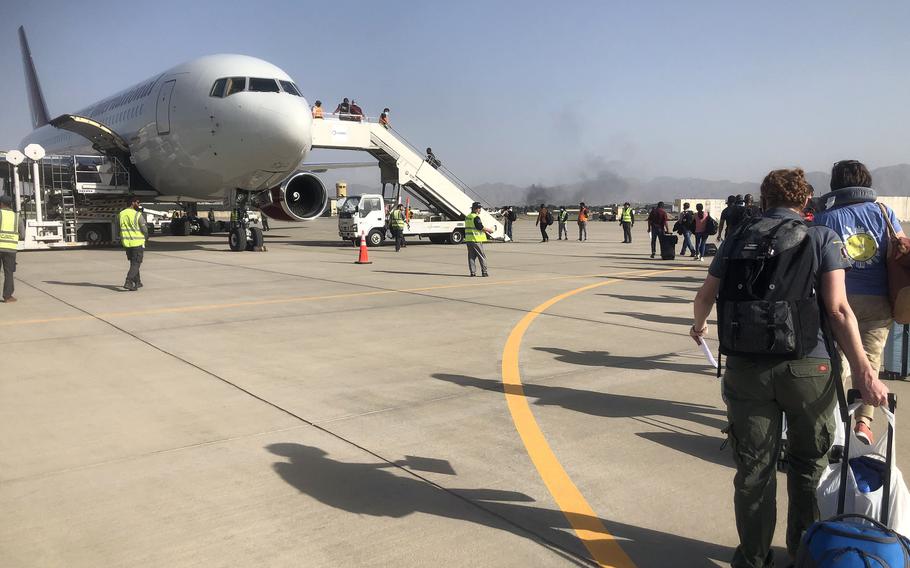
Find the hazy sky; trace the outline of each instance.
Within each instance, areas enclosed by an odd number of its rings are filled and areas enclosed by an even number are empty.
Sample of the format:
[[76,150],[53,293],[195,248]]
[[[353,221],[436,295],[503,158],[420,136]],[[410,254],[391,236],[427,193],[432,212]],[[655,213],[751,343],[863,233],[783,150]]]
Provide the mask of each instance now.
[[[331,111],[343,95],[357,99],[369,116],[391,106],[393,125],[418,147],[429,146],[459,176],[472,184],[499,181],[519,184],[569,182],[606,168],[643,177],[666,175],[754,181],[774,167],[796,165],[824,171],[838,158],[859,158],[874,167],[910,161],[910,2],[807,1],[797,2],[493,2],[207,2],[18,2],[2,0],[0,7],[0,74],[5,80],[0,95],[0,147],[15,148],[30,127],[16,28],[25,25],[51,115],[72,111],[181,62],[205,54],[231,52],[262,57],[289,72],[311,103],[319,97]],[[341,156],[362,161],[363,155]]]

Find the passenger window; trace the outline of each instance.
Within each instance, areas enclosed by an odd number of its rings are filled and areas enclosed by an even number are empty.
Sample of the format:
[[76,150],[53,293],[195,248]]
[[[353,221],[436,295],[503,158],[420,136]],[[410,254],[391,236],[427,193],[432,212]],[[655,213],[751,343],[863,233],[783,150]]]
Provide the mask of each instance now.
[[301,96],[300,92],[292,82],[288,81],[282,81],[279,81],[281,86],[284,91],[295,96]]
[[250,78],[249,90],[253,92],[280,92],[277,82],[273,79],[255,78]]
[[228,79],[228,85],[226,95],[227,96],[243,91],[246,87],[246,78],[242,77],[233,77]]
[[227,81],[226,77],[217,80],[214,84],[210,93],[210,96],[215,97],[223,97]]

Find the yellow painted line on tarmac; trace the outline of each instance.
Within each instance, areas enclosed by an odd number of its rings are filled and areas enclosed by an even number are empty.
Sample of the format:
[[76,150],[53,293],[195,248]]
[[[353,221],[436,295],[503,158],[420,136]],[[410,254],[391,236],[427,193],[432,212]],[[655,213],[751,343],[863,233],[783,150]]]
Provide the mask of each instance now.
[[[565,275],[552,277],[479,282],[467,284],[452,284],[413,288],[365,291],[324,295],[284,297],[235,302],[154,308],[139,310],[100,313],[95,315],[79,315],[0,321],[0,327],[19,325],[30,325],[91,320],[97,318],[120,318],[213,311],[238,308],[328,300],[395,294],[417,293],[451,289],[531,283],[555,280],[578,279],[636,274],[636,271],[611,274]],[[345,283],[342,285],[358,286],[358,283]],[[686,268],[676,268],[675,270],[689,270]]]
[[[557,504],[592,557],[600,566],[620,568],[635,568],[635,564],[622,549],[616,539],[605,527],[568,475],[549,445],[531,410],[522,385],[520,373],[520,347],[524,335],[536,318],[558,302],[570,297],[590,290],[623,281],[616,278],[584,286],[556,296],[539,305],[521,319],[511,332],[503,349],[502,362],[502,381],[507,404],[515,426],[535,467]],[[652,276],[686,268],[679,268],[641,273],[641,276]]]

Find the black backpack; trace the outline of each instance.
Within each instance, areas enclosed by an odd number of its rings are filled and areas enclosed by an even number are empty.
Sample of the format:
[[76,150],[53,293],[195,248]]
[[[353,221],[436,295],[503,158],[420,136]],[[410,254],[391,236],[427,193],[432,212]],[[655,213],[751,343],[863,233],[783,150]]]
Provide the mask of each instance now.
[[545,220],[547,226],[554,224],[552,223],[554,222],[552,213],[548,208]]
[[821,322],[818,296],[816,292],[817,260],[813,242],[808,233],[808,226],[800,219],[755,218],[744,221],[723,246],[725,272],[720,281],[717,303],[720,350],[722,354],[752,357],[763,355],[794,359],[804,358],[816,346]]
[[709,235],[713,235],[717,234],[718,230],[718,224],[717,220],[712,217],[708,213],[708,218],[705,227],[706,233]]
[[513,211],[511,210],[507,213],[509,220],[513,222],[517,220],[517,214]]

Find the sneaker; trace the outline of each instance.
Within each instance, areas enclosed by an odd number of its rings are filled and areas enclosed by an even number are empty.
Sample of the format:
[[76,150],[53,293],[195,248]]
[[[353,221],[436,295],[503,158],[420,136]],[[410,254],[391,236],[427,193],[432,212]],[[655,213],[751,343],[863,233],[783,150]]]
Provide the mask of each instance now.
[[12,303],[17,302],[17,299],[15,297],[11,296],[5,298],[2,300],[6,303]]
[[863,443],[867,445],[872,445],[874,442],[874,435],[868,425],[864,422],[857,422],[854,428],[854,433],[857,438]]
[[653,259],[655,258],[655,253],[651,253],[650,258]]
[[692,258],[694,261],[698,261],[700,260],[700,256],[696,255],[693,255]]
[[488,273],[484,273],[483,272],[482,277],[489,277],[489,274]]

